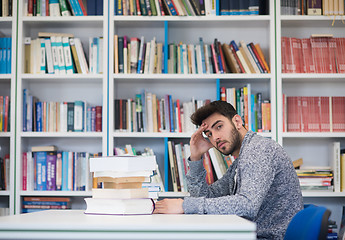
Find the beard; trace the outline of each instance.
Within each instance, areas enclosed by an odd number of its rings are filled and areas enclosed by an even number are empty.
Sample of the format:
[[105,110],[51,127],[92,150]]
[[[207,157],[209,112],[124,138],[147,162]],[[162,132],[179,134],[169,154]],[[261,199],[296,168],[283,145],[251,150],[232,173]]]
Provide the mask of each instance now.
[[225,145],[227,145],[229,144],[229,148],[225,147],[227,146],[223,146],[220,148],[216,147],[222,154],[227,155],[232,155],[234,151],[239,149],[241,146],[241,139],[239,131],[234,126],[229,135],[227,141],[221,141],[227,143],[229,143]]

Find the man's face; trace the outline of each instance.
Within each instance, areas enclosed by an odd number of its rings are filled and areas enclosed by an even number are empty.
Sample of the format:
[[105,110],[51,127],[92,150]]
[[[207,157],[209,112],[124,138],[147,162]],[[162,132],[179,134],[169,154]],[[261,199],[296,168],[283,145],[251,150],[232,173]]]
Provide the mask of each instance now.
[[208,126],[204,132],[212,144],[221,152],[226,155],[233,154],[234,152],[238,153],[241,145],[241,140],[239,132],[235,127],[234,123],[226,117],[218,113],[214,113],[207,118],[202,122]]

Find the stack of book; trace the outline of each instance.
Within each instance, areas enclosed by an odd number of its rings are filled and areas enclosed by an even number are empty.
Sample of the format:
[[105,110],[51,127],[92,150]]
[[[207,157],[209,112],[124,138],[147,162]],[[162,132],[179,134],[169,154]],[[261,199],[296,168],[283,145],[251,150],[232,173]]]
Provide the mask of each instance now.
[[330,167],[305,167],[307,168],[298,169],[296,170],[299,181],[300,182],[301,190],[308,191],[333,191],[333,186],[332,181],[333,177],[333,173]]
[[154,200],[149,197],[149,190],[147,187],[143,187],[143,182],[150,182],[157,165],[155,156],[135,156],[126,155],[122,156],[100,157],[90,158],[90,170],[97,179],[98,185],[101,188],[92,188],[92,198],[85,198],[87,207],[85,211],[86,214],[117,214],[121,215],[140,214],[152,214],[154,207]]

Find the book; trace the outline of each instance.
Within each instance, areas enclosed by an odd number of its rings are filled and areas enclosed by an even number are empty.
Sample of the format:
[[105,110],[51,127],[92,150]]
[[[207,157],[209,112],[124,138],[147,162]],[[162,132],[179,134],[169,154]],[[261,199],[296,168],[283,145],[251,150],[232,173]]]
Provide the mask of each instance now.
[[107,171],[125,172],[142,171],[154,171],[156,167],[156,156],[131,156],[125,155],[124,156],[120,156],[98,157],[94,157],[90,158],[90,172]]
[[85,214],[89,214],[124,215],[138,215],[136,214],[144,215],[148,215],[153,213],[154,209],[154,201],[150,198],[145,198],[123,199],[118,199],[96,198],[85,198],[86,206]]
[[39,152],[44,151],[48,152],[52,151],[56,151],[59,149],[54,145],[47,145],[45,146],[32,146],[31,149],[32,152]]
[[341,188],[341,167],[340,146],[340,142],[332,142],[331,145],[331,152],[332,152],[330,164],[332,168],[333,172],[333,180],[334,192],[340,192]]
[[124,199],[143,198],[149,198],[149,192],[148,188],[130,189],[105,189],[93,188],[92,191],[92,198],[96,198],[107,199],[105,198],[114,199]]

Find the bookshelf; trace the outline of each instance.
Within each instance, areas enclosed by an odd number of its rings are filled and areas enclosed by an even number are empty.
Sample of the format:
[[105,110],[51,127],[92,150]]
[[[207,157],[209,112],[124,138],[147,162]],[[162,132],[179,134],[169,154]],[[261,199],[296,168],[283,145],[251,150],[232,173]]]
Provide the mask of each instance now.
[[[55,17],[49,16],[25,16],[25,10],[24,1],[18,1],[18,45],[17,94],[17,105],[16,112],[17,116],[16,167],[15,189],[16,187],[15,210],[16,214],[21,212],[21,203],[24,196],[48,196],[53,197],[66,196],[72,198],[72,208],[81,210],[84,206],[84,197],[92,195],[87,191],[22,191],[22,153],[30,151],[32,146],[56,145],[60,151],[66,151],[96,153],[106,154],[107,136],[107,64],[103,65],[102,73],[76,74],[78,73],[61,75],[55,74],[25,73],[24,66],[25,52],[24,39],[28,37],[32,39],[38,38],[38,32],[61,33],[69,33],[80,39],[87,59],[89,58],[89,37],[103,37],[104,46],[107,46],[108,35],[107,30],[108,26],[107,15],[91,16],[59,16]],[[52,102],[72,102],[81,100],[93,106],[102,106],[102,131],[86,132],[88,131],[76,132],[48,131],[44,132],[27,131],[23,131],[23,89],[28,89],[29,94],[36,97],[41,101]],[[107,48],[103,48],[103,56],[106,56]],[[105,1],[104,9],[107,9],[107,1]]]
[[[108,154],[113,155],[112,149],[116,146],[123,146],[130,143],[139,150],[151,145],[157,157],[162,177],[165,182],[165,187],[168,191],[167,186],[169,171],[167,148],[167,140],[188,143],[192,132],[173,133],[169,132],[143,132],[137,133],[121,131],[115,131],[114,121],[115,117],[111,112],[114,107],[114,99],[120,98],[124,99],[133,98],[144,89],[148,92],[156,94],[157,98],[162,98],[166,94],[171,94],[174,100],[178,99],[182,102],[190,101],[192,97],[198,100],[204,100],[208,99],[215,100],[220,99],[219,87],[242,87],[249,82],[256,91],[262,91],[264,96],[272,100],[275,99],[275,85],[274,72],[275,66],[274,11],[274,5],[270,4],[270,15],[248,16],[163,16],[152,17],[138,16],[112,16],[114,4],[110,1],[109,9],[110,13],[109,32],[110,37],[109,44],[109,107],[110,111],[109,118],[109,131]],[[211,44],[216,37],[221,43],[230,43],[231,40],[240,41],[260,43],[272,71],[270,74],[171,74],[167,73],[159,74],[114,74],[114,38],[115,34],[119,36],[138,37],[144,36],[146,43],[156,36],[156,41],[162,43],[166,46],[171,43],[197,44],[201,36],[205,44]],[[272,120],[272,131],[268,133],[261,133],[265,136],[275,138],[276,122]],[[184,193],[169,192],[163,196],[184,196]],[[272,107],[271,117],[275,120],[275,101],[271,101]],[[254,40],[253,35],[257,36]]]
[[[3,35],[3,37],[11,37],[11,60],[10,71],[4,74],[0,74],[0,96],[9,96],[10,106],[11,109],[15,109],[16,83],[16,45],[17,39],[16,35],[17,27],[16,15],[17,9],[17,1],[13,1],[12,10],[12,16],[6,16],[0,17],[0,31]],[[9,214],[14,214],[14,208],[15,190],[13,182],[14,177],[15,173],[14,169],[15,165],[15,132],[16,134],[15,125],[15,111],[11,110],[9,114],[9,131],[4,132],[0,132],[0,157],[4,159],[6,154],[9,154],[9,181],[10,181],[7,185],[7,190],[0,190],[0,208],[9,208]]]
[[[259,134],[276,140],[285,147],[293,160],[302,157],[305,163],[323,166],[327,165],[331,150],[329,146],[332,141],[340,141],[343,149],[345,145],[345,133],[319,133],[283,132],[282,106],[283,94],[308,96],[317,95],[337,95],[344,96],[345,74],[292,74],[282,73],[280,55],[281,47],[280,36],[299,37],[307,37],[313,33],[326,33],[345,38],[344,25],[341,17],[336,16],[332,27],[333,17],[323,16],[294,16],[280,15],[280,1],[269,1],[269,15],[249,16],[239,15],[227,16],[114,16],[114,0],[104,0],[104,14],[96,16],[72,16],[56,17],[36,16],[32,17],[24,16],[24,0],[13,2],[15,13],[18,5],[18,16],[0,18],[1,31],[12,35],[12,45],[16,47],[12,59],[13,65],[11,74],[0,75],[0,94],[11,94],[11,103],[16,103],[11,114],[11,126],[18,126],[7,133],[0,133],[0,145],[11,155],[11,190],[0,192],[0,204],[10,207],[12,214],[20,212],[22,197],[27,196],[68,196],[72,198],[72,208],[81,208],[85,206],[83,198],[92,194],[86,191],[21,191],[21,153],[37,145],[53,144],[58,146],[59,150],[101,152],[105,155],[113,155],[114,146],[122,147],[129,143],[138,150],[151,146],[156,155],[162,176],[166,184],[169,173],[167,150],[167,141],[188,143],[192,132],[135,132],[115,131],[114,98],[133,98],[144,89],[160,98],[169,93],[175,99],[179,99],[183,102],[190,101],[192,97],[199,100],[209,99],[213,100],[220,99],[220,87],[242,87],[249,83],[254,92],[262,91],[264,98],[271,99],[271,132]],[[133,74],[114,74],[114,37],[115,33],[120,36],[139,37],[144,36],[146,42],[155,37],[156,41],[164,44],[175,43],[197,44],[201,36],[206,44],[211,44],[216,37],[221,43],[228,43],[232,40],[259,43],[269,64],[271,73],[261,74]],[[70,74],[66,75],[48,74],[24,74],[24,37],[37,38],[39,32],[71,33],[80,38],[87,57],[89,52],[88,45],[89,37],[103,36],[105,48],[103,52],[104,62],[102,74]],[[29,89],[30,93],[45,101],[69,101],[82,100],[103,106],[103,132],[22,132],[23,106],[23,88]],[[345,193],[317,193],[303,192],[305,201],[330,206],[332,211],[332,218],[339,221],[341,206],[345,205]],[[162,197],[182,197],[185,193],[166,192]]]
[[[345,74],[335,73],[282,73],[282,59],[277,57],[277,111],[277,124],[278,141],[288,152],[293,160],[303,158],[304,166],[329,166],[331,161],[332,151],[331,143],[335,141],[339,141],[342,149],[345,147],[345,132],[283,132],[283,94],[290,96],[344,96],[345,84]],[[280,15],[280,1],[277,1],[276,9],[277,15],[276,19],[277,23],[277,56],[279,56],[282,48],[280,40],[282,36],[286,37],[307,38],[312,34],[333,34],[334,37],[345,37],[344,25],[341,16],[320,16]],[[304,202],[324,205],[332,211],[331,219],[340,222],[342,208],[345,204],[345,192],[303,192]]]

